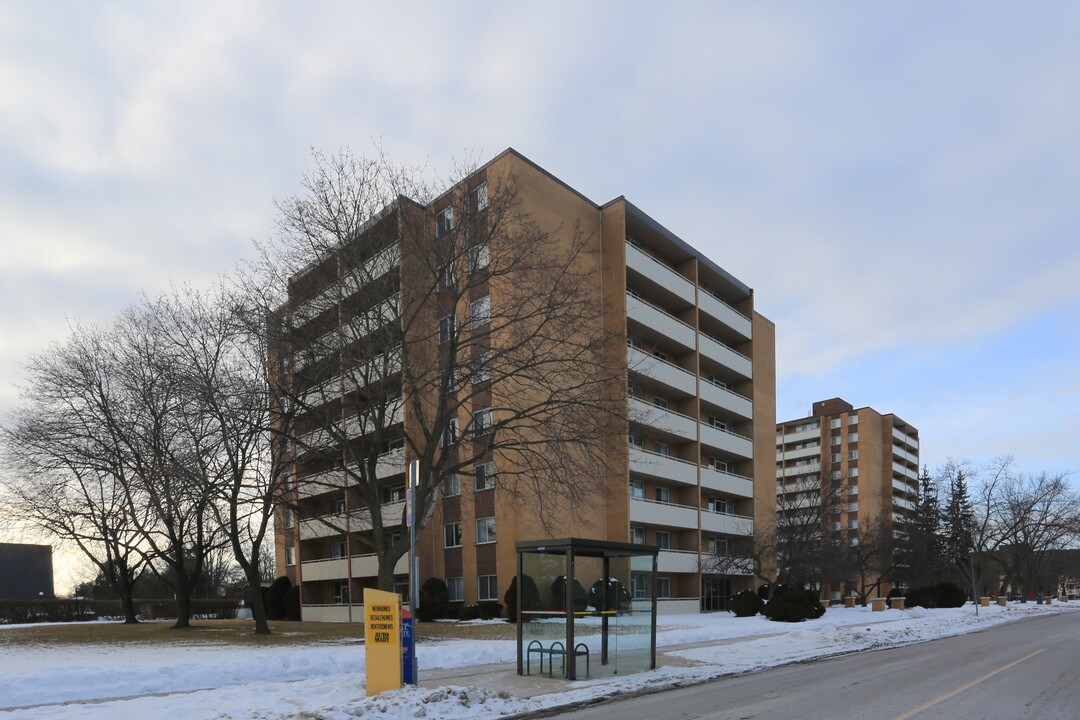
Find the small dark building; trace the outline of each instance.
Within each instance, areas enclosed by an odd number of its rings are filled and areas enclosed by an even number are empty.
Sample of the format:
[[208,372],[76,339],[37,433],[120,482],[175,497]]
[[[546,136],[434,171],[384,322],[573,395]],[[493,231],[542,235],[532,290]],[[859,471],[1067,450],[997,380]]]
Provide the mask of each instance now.
[[43,598],[54,599],[52,547],[47,545],[0,543],[0,600],[21,600]]

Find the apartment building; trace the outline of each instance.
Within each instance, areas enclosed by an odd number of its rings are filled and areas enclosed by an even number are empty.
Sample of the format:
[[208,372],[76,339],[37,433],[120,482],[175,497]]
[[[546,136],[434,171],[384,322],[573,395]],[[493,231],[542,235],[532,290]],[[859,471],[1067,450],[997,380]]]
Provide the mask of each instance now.
[[[595,315],[584,322],[609,330],[612,341],[604,356],[618,379],[614,394],[628,405],[625,437],[609,444],[611,475],[587,480],[595,486],[582,520],[540,521],[534,508],[501,491],[499,479],[515,462],[512,452],[485,459],[445,485],[417,542],[421,580],[434,576],[446,580],[452,602],[468,604],[502,598],[516,571],[515,542],[559,535],[659,545],[658,594],[661,612],[717,610],[732,593],[753,584],[751,560],[737,555],[759,519],[770,515],[776,498],[771,451],[775,419],[774,324],[756,312],[753,289],[622,197],[598,205],[510,148],[493,159],[455,189],[468,200],[466,212],[482,212],[496,188],[514,186],[518,207],[535,226],[571,243],[584,237],[586,246],[577,266],[590,279],[581,291],[595,297]],[[358,619],[362,588],[376,586],[378,567],[375,555],[358,550],[362,535],[373,531],[364,507],[379,501],[383,518],[400,518],[405,494],[406,434],[414,432],[412,411],[403,408],[378,440],[383,451],[376,466],[382,495],[376,498],[342,484],[304,482],[316,477],[335,477],[335,467],[296,457],[291,460],[289,487],[298,492],[297,511],[285,510],[276,518],[278,570],[300,585],[304,619],[346,621]],[[384,249],[368,259],[371,282],[384,282],[387,302],[398,302],[410,241],[389,215],[370,222],[365,232],[385,234]],[[430,314],[437,343],[459,323],[472,323],[507,300],[493,291],[471,301],[471,313],[462,321],[435,309]],[[444,198],[425,208],[415,204],[403,211],[432,215],[431,233],[442,234],[454,225],[453,208]],[[304,277],[291,284],[287,312],[300,313],[311,297],[326,290]],[[462,408],[461,431],[481,432],[495,420],[487,409]],[[332,332],[356,313],[344,298],[325,331]],[[408,563],[404,557],[394,569],[395,590],[407,595]],[[369,425],[353,420],[350,437],[363,441]],[[404,526],[384,525],[391,540],[408,531]],[[497,381],[493,381],[490,398],[506,398]],[[332,376],[321,387],[335,387]],[[298,452],[286,443],[281,452]]]
[[[822,503],[824,522],[823,539],[858,544],[860,530],[873,523],[908,517],[915,511],[918,492],[919,462],[919,430],[892,414],[882,414],[869,407],[857,408],[839,397],[814,403],[809,417],[778,423],[776,427],[776,474],[777,506],[780,512],[795,512]],[[839,583],[825,589],[827,598],[839,599],[842,589]]]

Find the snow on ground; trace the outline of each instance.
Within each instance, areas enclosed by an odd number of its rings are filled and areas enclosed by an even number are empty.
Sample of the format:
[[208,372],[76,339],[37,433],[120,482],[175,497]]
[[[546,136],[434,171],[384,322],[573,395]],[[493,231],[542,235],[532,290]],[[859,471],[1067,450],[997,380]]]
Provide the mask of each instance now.
[[365,718],[492,718],[652,688],[669,687],[726,675],[839,654],[900,645],[972,631],[1042,613],[1080,611],[1080,606],[1041,606],[1030,604],[983,608],[977,618],[972,608],[871,612],[866,608],[831,608],[821,619],[795,624],[772,623],[761,617],[735,618],[728,614],[661,616],[658,622],[657,647],[686,666],[668,664],[654,671],[612,678],[585,680],[569,685],[553,681],[551,693],[529,697],[514,696],[515,643],[507,641],[446,641],[422,643],[417,649],[422,678],[428,683],[456,668],[484,666],[483,687],[447,686],[407,688],[367,699],[364,694],[365,653],[359,643],[262,648],[213,645],[42,647],[21,649],[0,656],[0,720],[10,717],[91,720],[187,718],[213,720],[339,720]]

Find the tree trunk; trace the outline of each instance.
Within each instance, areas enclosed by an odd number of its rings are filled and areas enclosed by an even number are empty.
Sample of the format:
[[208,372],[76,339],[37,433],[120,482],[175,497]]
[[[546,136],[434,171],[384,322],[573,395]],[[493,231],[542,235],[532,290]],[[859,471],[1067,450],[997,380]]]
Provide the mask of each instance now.
[[121,598],[125,615],[125,624],[138,624],[139,622],[137,617],[133,598],[130,592]]
[[255,635],[270,635],[271,631],[269,627],[264,599],[261,589],[261,578],[257,564],[249,564],[245,568],[245,573],[251,593],[251,606],[252,614],[255,624]]
[[191,590],[186,583],[178,583],[176,589],[176,599],[177,619],[172,629],[187,629],[191,627],[190,623],[191,607]]

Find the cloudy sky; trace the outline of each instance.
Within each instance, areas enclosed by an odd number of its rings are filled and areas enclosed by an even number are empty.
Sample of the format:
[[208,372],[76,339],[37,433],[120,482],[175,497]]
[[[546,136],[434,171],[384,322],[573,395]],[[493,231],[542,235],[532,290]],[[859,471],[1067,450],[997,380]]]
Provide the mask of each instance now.
[[778,419],[803,417],[814,400],[835,396],[898,415],[921,429],[924,461],[933,467],[951,456],[979,462],[1010,452],[1023,470],[1080,470],[1080,94],[1080,5],[1073,3],[875,3],[387,2],[69,3],[8,0],[0,12],[0,413],[15,406],[23,358],[64,335],[70,319],[105,323],[143,290],[153,293],[173,281],[202,283],[253,253],[251,242],[273,228],[273,200],[296,192],[312,147],[369,151],[375,138],[398,160],[445,168],[466,156],[484,160],[511,145],[598,203],[623,195],[756,289],[758,308],[778,325]]

